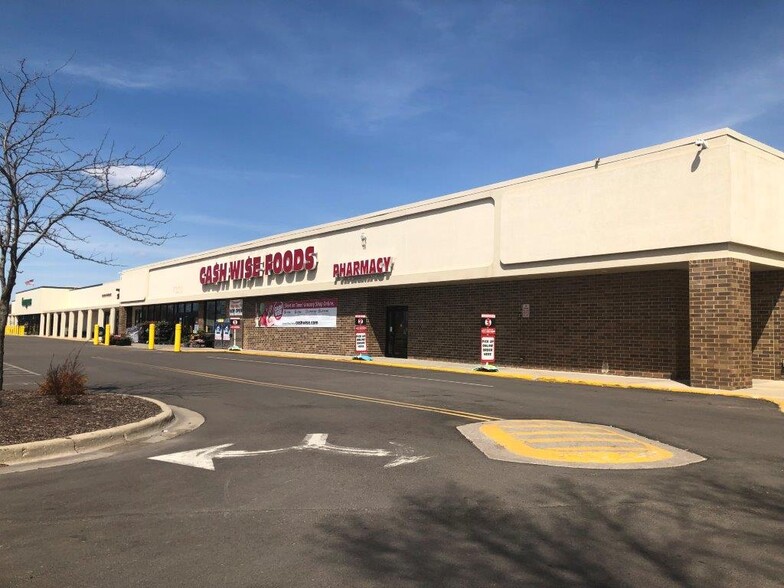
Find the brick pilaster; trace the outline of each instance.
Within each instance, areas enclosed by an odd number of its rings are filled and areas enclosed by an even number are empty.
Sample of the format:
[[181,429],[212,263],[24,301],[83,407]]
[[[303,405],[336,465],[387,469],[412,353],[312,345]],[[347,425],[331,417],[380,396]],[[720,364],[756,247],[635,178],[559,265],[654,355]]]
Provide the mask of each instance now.
[[131,309],[121,306],[120,305],[118,313],[118,329],[117,331],[120,336],[124,336],[127,330],[127,326],[128,316]]
[[689,320],[690,342],[690,378],[692,386],[725,389],[749,388],[752,384],[751,310],[750,262],[731,258],[689,261]]

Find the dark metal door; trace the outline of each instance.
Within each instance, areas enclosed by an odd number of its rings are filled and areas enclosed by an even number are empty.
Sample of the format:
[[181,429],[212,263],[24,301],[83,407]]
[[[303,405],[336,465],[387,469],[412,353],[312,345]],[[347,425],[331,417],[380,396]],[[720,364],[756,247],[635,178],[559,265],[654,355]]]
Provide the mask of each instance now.
[[385,355],[389,357],[407,358],[408,321],[407,317],[408,313],[408,308],[404,306],[395,306],[387,308],[386,339],[386,351]]

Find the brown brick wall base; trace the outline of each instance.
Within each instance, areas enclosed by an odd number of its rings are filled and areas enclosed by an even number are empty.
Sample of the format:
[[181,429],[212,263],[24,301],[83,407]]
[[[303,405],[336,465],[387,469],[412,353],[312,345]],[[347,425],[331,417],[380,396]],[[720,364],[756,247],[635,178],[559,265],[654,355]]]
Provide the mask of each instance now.
[[751,310],[751,279],[749,262],[732,258],[689,261],[689,309],[691,386],[725,389],[736,389],[750,387],[752,383]]
[[[493,312],[497,317],[496,358],[499,365],[641,376],[687,378],[689,373],[688,328],[688,284],[686,271],[652,271],[619,274],[525,280],[376,290],[371,294],[372,324],[384,324],[386,306],[401,305],[409,307],[409,354],[413,357],[479,363],[480,314]],[[529,317],[522,317],[523,304],[528,304]]]
[[[686,379],[689,373],[688,274],[683,269],[619,274],[398,288],[381,287],[297,296],[266,297],[262,300],[297,300],[334,297],[338,299],[338,325],[336,329],[259,328],[252,326],[258,299],[246,299],[243,327],[243,347],[251,349],[351,355],[354,351],[354,314],[363,313],[369,316],[369,353],[380,357],[385,351],[386,308],[390,306],[408,306],[408,357],[479,363],[480,313],[488,312],[497,314],[497,361],[500,365]],[[529,304],[530,317],[522,317],[522,304]]]

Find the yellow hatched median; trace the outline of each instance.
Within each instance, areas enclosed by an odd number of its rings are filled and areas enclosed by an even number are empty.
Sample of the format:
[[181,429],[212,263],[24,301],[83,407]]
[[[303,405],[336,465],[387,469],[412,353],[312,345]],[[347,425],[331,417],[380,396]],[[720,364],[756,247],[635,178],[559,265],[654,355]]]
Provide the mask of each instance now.
[[560,462],[607,464],[659,462],[674,457],[670,451],[613,429],[600,425],[552,420],[533,420],[529,421],[510,421],[483,424],[480,430],[484,435],[513,454],[537,460]]

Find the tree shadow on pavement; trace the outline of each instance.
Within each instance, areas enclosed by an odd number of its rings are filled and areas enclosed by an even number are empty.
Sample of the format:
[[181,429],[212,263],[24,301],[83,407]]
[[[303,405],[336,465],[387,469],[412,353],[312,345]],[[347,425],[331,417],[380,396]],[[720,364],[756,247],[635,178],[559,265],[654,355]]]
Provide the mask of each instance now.
[[526,502],[524,495],[504,500],[452,484],[433,494],[403,497],[392,510],[348,516],[330,516],[320,526],[326,559],[339,565],[350,565],[366,585],[469,586],[756,586],[780,586],[784,571],[784,492],[780,489],[729,486],[699,481],[656,488],[655,497],[632,493],[618,494],[583,488],[566,478],[551,486],[539,488],[537,503]]

